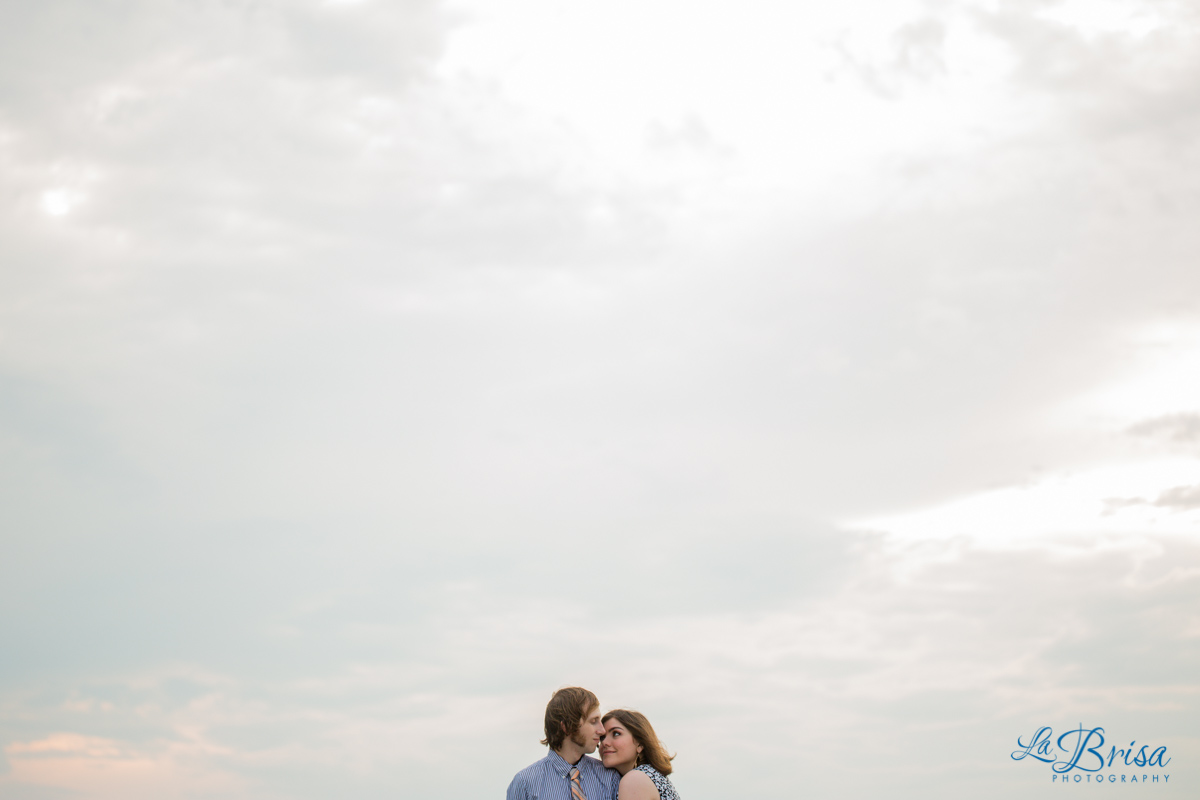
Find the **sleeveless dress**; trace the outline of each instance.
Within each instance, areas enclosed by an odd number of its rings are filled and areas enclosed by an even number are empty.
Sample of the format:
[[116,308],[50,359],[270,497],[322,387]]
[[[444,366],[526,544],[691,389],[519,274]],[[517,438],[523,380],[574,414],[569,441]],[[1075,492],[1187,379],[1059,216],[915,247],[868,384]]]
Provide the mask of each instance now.
[[650,778],[660,794],[660,800],[680,800],[679,796],[668,778],[660,773],[653,767],[648,764],[642,764],[633,769],[644,773]]

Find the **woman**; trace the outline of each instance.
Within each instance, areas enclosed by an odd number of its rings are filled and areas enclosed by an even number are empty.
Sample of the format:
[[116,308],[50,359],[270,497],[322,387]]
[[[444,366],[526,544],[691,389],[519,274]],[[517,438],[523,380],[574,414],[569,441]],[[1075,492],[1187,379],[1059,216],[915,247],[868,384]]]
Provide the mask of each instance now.
[[604,766],[615,769],[621,774],[618,800],[679,800],[679,796],[666,776],[672,772],[671,761],[675,756],[669,756],[645,716],[635,710],[615,709],[601,717],[606,731],[600,743],[599,752]]

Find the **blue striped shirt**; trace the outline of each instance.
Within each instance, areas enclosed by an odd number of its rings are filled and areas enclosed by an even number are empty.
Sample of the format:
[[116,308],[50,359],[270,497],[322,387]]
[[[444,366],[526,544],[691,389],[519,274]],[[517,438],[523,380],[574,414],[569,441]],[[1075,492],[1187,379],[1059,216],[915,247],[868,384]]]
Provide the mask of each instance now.
[[621,775],[615,770],[604,767],[600,761],[590,756],[583,756],[577,764],[571,765],[554,750],[550,750],[547,756],[517,773],[508,787],[506,800],[571,800],[570,782],[567,776],[572,765],[579,769],[581,789],[588,800],[616,800]]

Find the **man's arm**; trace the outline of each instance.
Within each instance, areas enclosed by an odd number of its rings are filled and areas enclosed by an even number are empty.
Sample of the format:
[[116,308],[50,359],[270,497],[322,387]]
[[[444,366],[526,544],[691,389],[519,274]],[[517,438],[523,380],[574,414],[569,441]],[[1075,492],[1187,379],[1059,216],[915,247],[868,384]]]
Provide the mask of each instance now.
[[[506,795],[506,800],[528,800],[529,796],[524,776],[519,772],[509,784]],[[615,794],[613,799],[615,800]]]

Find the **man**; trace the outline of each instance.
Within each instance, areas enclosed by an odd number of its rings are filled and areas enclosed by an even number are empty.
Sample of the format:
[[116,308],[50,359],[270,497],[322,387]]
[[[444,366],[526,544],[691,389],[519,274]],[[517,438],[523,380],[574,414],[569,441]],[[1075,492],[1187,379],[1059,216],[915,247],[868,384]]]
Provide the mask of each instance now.
[[508,786],[506,800],[616,800],[620,775],[614,770],[605,768],[600,761],[587,755],[595,751],[605,732],[598,700],[592,692],[578,687],[569,687],[556,691],[546,708],[544,728],[546,737],[541,743],[550,747],[547,756],[519,772]]

